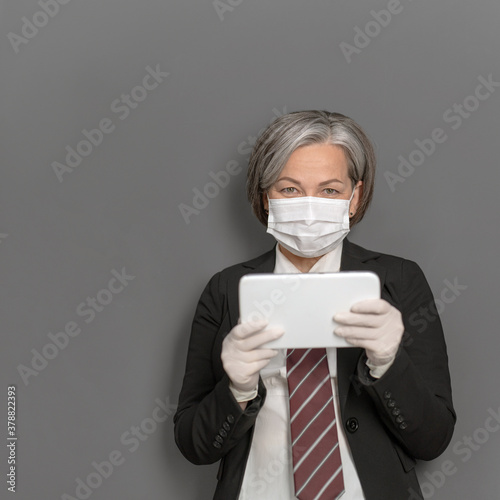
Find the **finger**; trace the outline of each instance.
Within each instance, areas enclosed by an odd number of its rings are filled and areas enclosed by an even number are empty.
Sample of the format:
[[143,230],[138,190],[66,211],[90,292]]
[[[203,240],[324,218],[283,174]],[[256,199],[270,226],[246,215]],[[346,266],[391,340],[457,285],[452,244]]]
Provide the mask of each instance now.
[[379,339],[380,335],[380,331],[376,329],[354,326],[340,326],[334,329],[334,333],[339,336],[344,338],[349,341],[352,339],[354,340],[367,341],[375,341]]
[[345,338],[346,341],[353,346],[356,347],[364,348],[366,350],[372,350],[373,342],[373,341],[351,337],[347,338]]
[[383,314],[388,313],[392,306],[388,302],[383,299],[368,299],[366,300],[357,302],[351,307],[350,311],[354,313],[371,314]]
[[277,327],[269,328],[260,332],[254,334],[246,338],[241,340],[238,347],[244,351],[251,351],[257,349],[264,344],[265,344],[279,338],[284,334],[284,329]]
[[337,313],[333,318],[334,321],[342,325],[355,326],[365,327],[369,328],[373,328],[377,327],[381,323],[380,316],[373,314],[366,314],[347,312],[342,313]]
[[234,327],[233,332],[234,336],[240,339],[244,339],[254,334],[254,333],[264,329],[268,324],[268,320],[257,320],[259,321],[247,322],[243,322]]
[[269,360],[273,358],[278,354],[277,350],[263,348],[261,349],[256,349],[252,351],[246,352],[244,355],[244,363],[251,364],[265,360]]
[[252,363],[250,367],[250,373],[255,374],[267,366],[271,358],[267,358],[262,360]]

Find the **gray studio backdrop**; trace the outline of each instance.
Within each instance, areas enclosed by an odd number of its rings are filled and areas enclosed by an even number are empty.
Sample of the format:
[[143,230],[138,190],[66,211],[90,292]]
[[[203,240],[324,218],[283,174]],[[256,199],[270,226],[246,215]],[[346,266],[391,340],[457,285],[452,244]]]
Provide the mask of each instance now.
[[[452,443],[442,457],[418,467],[426,498],[453,500],[459,498],[500,499],[500,421],[498,307],[498,216],[500,100],[500,5],[497,0],[412,0],[312,1],[216,0],[173,2],[154,0],[3,0],[0,5],[1,53],[1,208],[0,212],[2,425],[1,498],[38,499],[209,499],[214,489],[216,466],[196,467],[183,459],[173,441],[173,417],[182,379],[191,321],[199,295],[209,278],[221,268],[258,255],[274,243],[250,212],[244,193],[247,158],[257,133],[278,115],[294,110],[318,108],[346,113],[363,125],[376,144],[379,164],[374,202],[366,219],[351,234],[352,242],[418,261],[429,280],[445,327],[458,421]],[[15,426],[7,426],[9,388],[16,403]],[[429,310],[424,321],[436,320]],[[9,478],[17,493],[9,493]]]

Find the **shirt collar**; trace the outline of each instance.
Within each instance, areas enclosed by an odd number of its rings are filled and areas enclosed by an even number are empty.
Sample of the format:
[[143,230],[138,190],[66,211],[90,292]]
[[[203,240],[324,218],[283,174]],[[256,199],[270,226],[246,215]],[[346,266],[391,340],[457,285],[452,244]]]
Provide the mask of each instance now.
[[[343,242],[341,242],[336,248],[322,256],[308,272],[312,273],[339,272],[340,267]],[[300,273],[301,271],[297,268],[294,265],[279,249],[279,244],[276,244],[275,251],[276,249],[276,255],[274,273]]]

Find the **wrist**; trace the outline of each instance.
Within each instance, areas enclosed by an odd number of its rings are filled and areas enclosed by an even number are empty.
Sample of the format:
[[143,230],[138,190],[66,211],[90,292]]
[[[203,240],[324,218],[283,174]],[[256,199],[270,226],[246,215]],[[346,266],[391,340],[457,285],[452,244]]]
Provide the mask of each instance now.
[[392,349],[379,352],[372,350],[365,349],[365,353],[367,358],[369,362],[373,367],[386,365],[392,363],[396,357],[397,349]]
[[370,374],[373,378],[377,379],[381,378],[392,365],[394,361],[395,357],[390,358],[382,361],[378,360],[374,363],[370,358],[367,358],[366,365],[369,369]]
[[229,388],[238,403],[243,402],[250,401],[256,398],[258,394],[258,382],[254,388],[247,389],[245,388],[238,388],[234,386],[234,384],[230,380]]

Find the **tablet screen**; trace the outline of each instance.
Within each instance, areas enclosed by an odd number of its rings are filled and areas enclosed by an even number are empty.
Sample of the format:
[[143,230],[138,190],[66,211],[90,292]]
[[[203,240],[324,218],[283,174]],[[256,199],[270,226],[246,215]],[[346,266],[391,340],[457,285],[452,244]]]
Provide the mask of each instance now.
[[242,322],[250,322],[265,319],[269,321],[269,326],[280,326],[286,331],[281,338],[267,344],[266,347],[279,348],[344,347],[352,347],[347,341],[333,333],[337,323],[333,321],[333,316],[338,312],[349,311],[352,305],[362,300],[380,298],[380,280],[374,272],[349,271],[334,273],[260,274],[251,274],[243,276],[239,283],[239,295],[240,317]]

